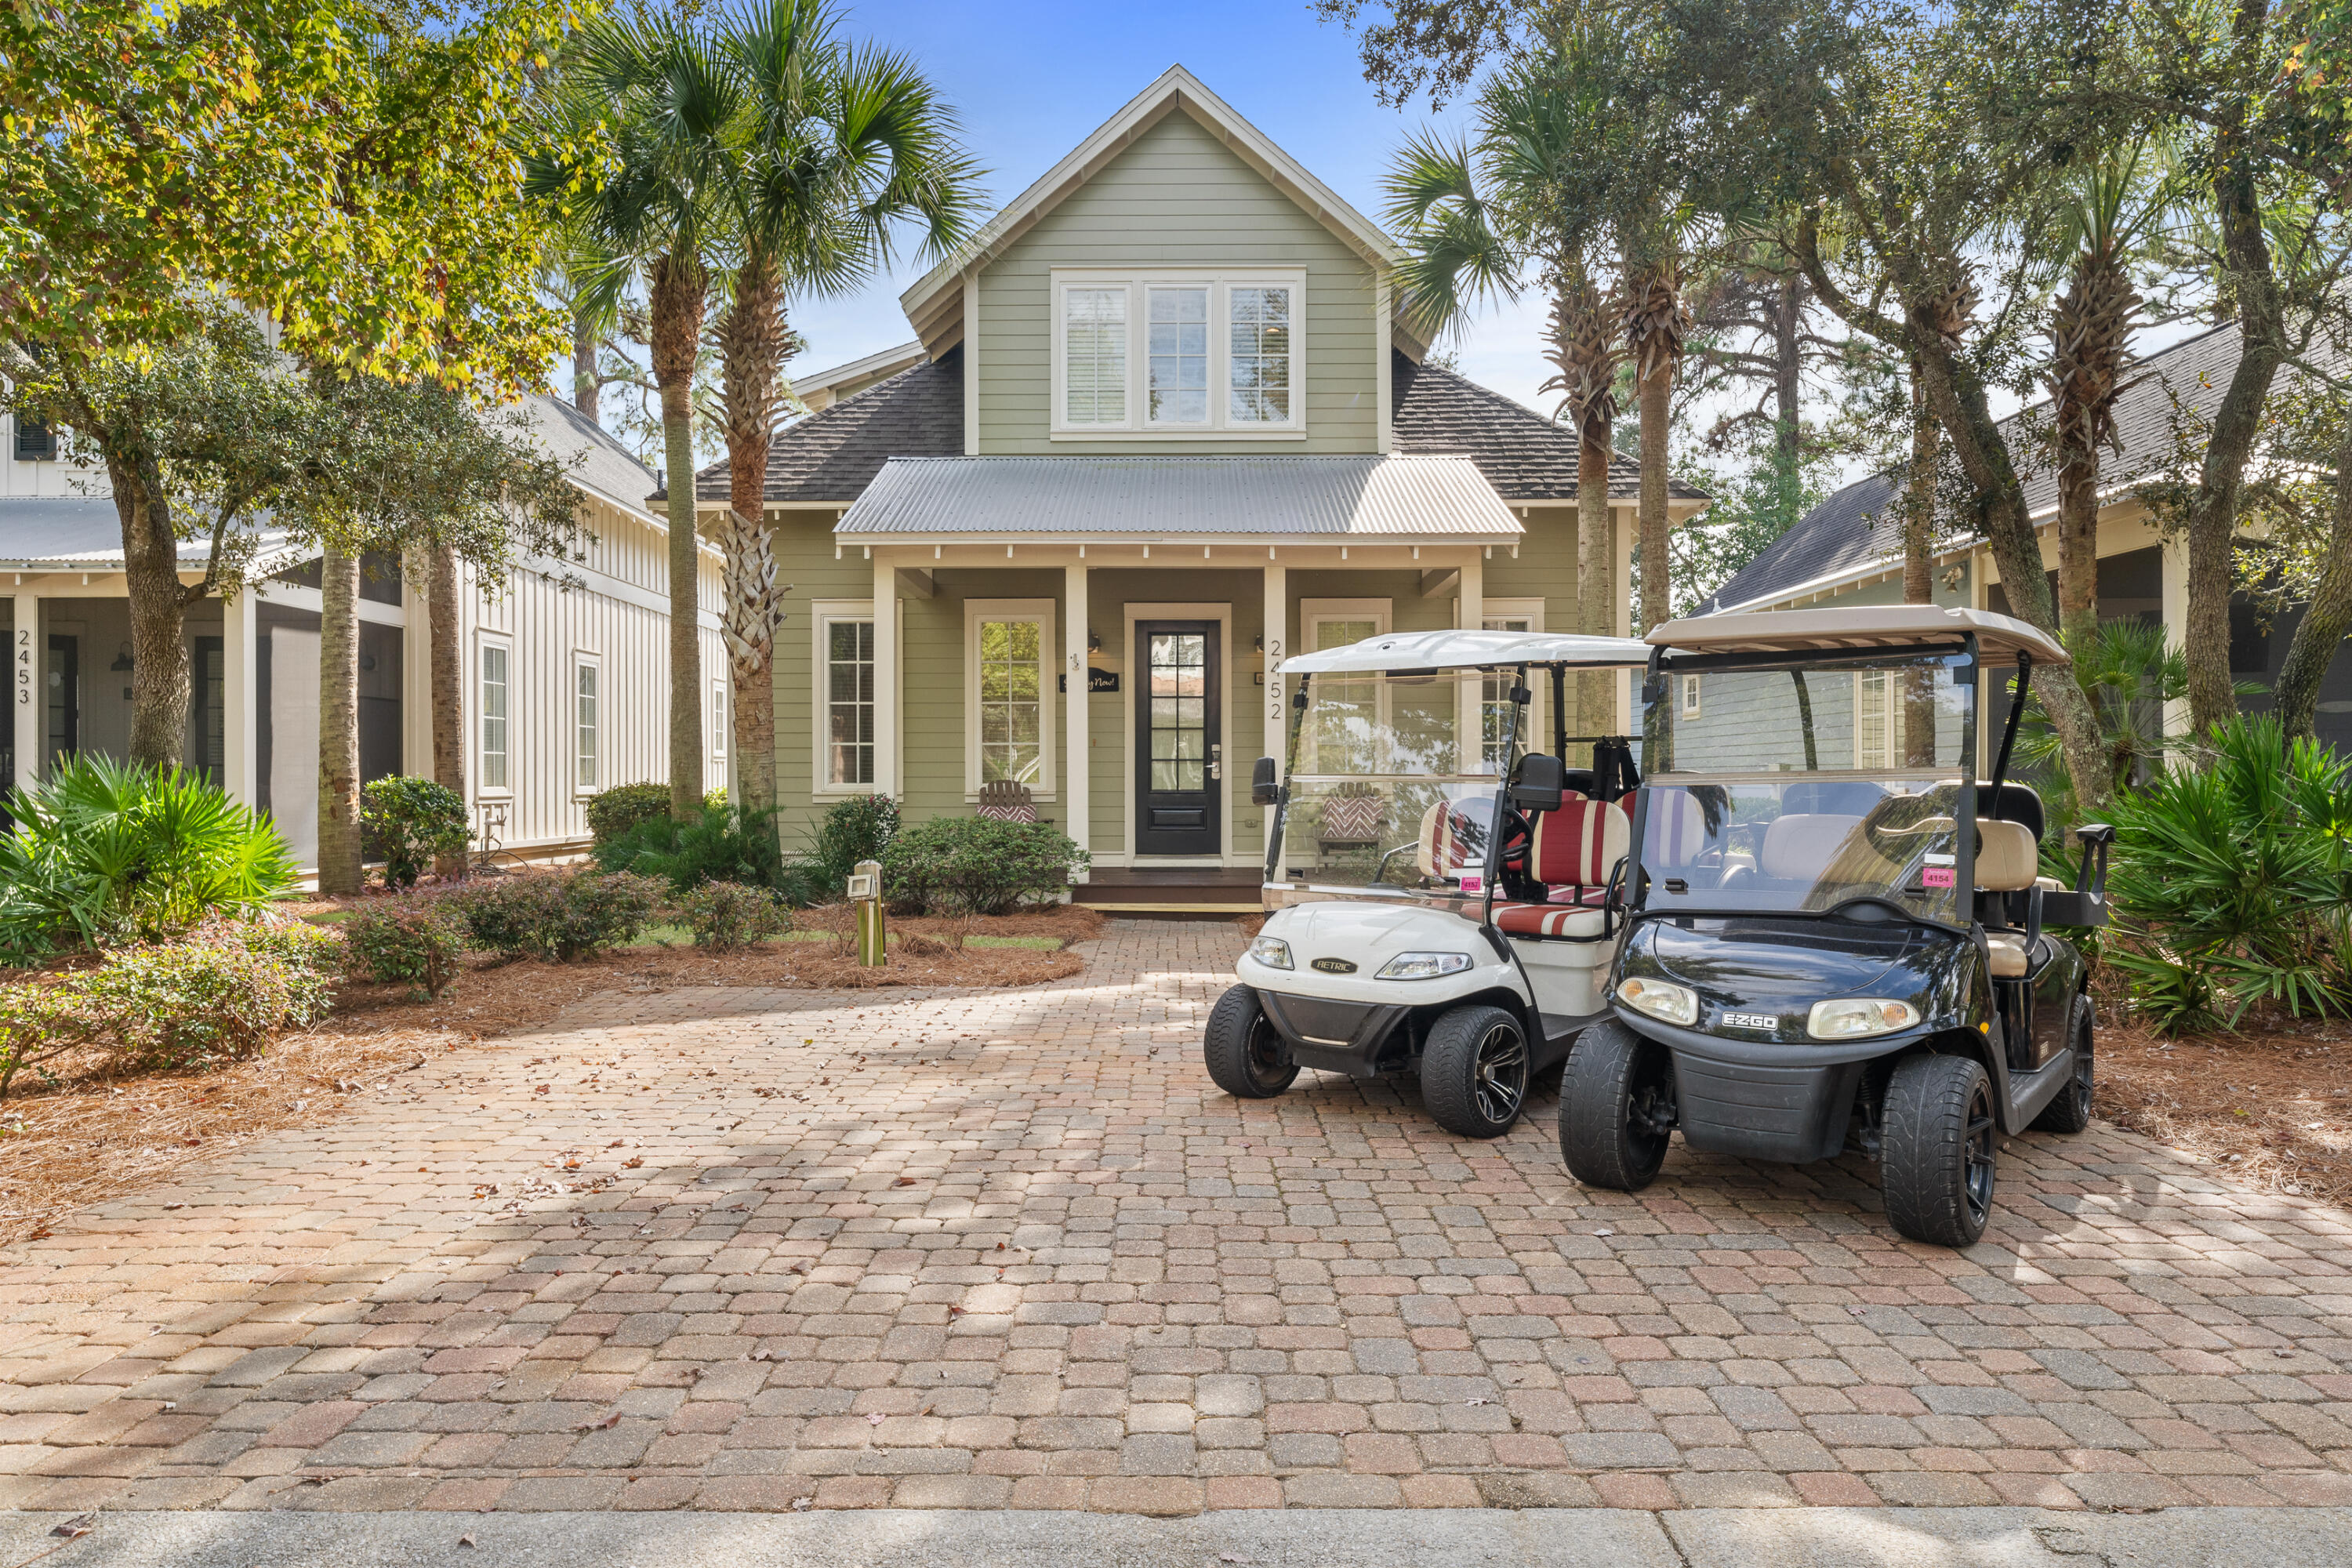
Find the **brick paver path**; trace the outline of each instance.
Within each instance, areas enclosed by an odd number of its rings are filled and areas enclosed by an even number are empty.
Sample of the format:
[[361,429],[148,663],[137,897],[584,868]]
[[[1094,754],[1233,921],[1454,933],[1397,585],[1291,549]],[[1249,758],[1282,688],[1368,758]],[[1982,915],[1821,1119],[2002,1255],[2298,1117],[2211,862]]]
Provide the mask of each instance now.
[[1994,1233],[1964,1256],[1895,1241],[1864,1162],[1789,1169],[1673,1153],[1664,1179],[1639,1198],[1580,1190],[1560,1168],[1547,1096],[1511,1138],[1482,1145],[1440,1133],[1408,1085],[1308,1076],[1277,1101],[1238,1104],[1207,1084],[1197,1033],[1239,943],[1226,926],[1126,923],[1096,947],[1086,975],[1038,991],[913,996],[709,990],[605,997],[539,1035],[443,1055],[342,1121],[261,1141],[163,1189],[99,1209],[0,1262],[0,1507],[580,1509],[1005,1506],[1161,1511],[1266,1505],[2303,1504],[2352,1501],[2352,1229],[2339,1210],[2241,1192],[2114,1130],[2010,1144]]

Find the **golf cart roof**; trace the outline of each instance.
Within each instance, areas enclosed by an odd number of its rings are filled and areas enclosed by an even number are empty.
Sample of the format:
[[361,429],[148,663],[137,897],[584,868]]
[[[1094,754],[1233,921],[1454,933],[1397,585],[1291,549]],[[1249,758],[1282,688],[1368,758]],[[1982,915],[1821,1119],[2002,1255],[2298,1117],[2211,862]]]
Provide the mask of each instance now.
[[2008,662],[2022,652],[2041,666],[2064,666],[2072,661],[2061,644],[2032,625],[2009,616],[1967,608],[1901,605],[1725,614],[1669,621],[1650,631],[1647,642],[1691,653],[1779,652],[1906,646],[1955,642],[1964,632],[1976,634],[1982,660]]
[[1279,674],[1430,672],[1434,670],[1558,665],[1582,668],[1638,668],[1645,664],[1650,649],[1638,639],[1576,634],[1449,629],[1425,632],[1381,635],[1344,647],[1297,656],[1280,662]]

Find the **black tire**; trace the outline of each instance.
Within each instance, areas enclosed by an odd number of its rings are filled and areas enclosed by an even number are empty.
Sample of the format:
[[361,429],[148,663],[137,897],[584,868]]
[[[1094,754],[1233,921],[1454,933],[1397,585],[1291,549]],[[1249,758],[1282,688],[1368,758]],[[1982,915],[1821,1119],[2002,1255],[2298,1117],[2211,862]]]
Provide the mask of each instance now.
[[1517,1016],[1491,1005],[1455,1007],[1440,1016],[1426,1039],[1419,1078],[1426,1108],[1440,1127],[1458,1136],[1486,1140],[1504,1135],[1517,1121],[1525,1104],[1531,1076],[1529,1043]]
[[1915,1240],[1953,1247],[1971,1246],[1981,1237],[1989,1219],[1993,1192],[1998,1136],[1990,1080],[1982,1065],[1970,1057],[1919,1054],[1901,1060],[1889,1081],[1885,1104],[1881,1164],[1885,1201],[1889,1220],[1899,1234]]
[[1568,1172],[1584,1184],[1633,1193],[1649,1185],[1660,1173],[1671,1138],[1675,1102],[1672,1053],[1612,1019],[1590,1026],[1580,1036],[1562,1073],[1558,1136]]
[[1235,1098],[1262,1099],[1276,1096],[1291,1086],[1299,1070],[1281,1036],[1263,1012],[1254,990],[1244,984],[1229,988],[1213,1006],[1204,1033],[1203,1057],[1208,1072],[1218,1087]]
[[2079,997],[2074,1001],[2072,1040],[2075,1053],[2074,1070],[2067,1087],[2030,1123],[2032,1130],[2070,1135],[2084,1131],[2091,1121],[2095,1084],[2092,1006],[2088,997]]

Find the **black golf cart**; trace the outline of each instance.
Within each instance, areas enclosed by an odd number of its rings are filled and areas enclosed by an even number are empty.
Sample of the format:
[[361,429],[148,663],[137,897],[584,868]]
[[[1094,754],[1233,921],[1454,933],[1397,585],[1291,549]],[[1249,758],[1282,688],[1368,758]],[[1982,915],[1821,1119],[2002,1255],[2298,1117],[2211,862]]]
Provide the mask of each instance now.
[[[1979,1239],[1990,1214],[1998,1139],[2027,1129],[2079,1131],[2090,1117],[2095,1038],[2083,957],[2047,927],[2103,925],[2108,826],[2080,827],[2081,869],[2071,889],[2038,873],[2044,817],[2038,795],[2006,776],[2031,669],[2066,663],[2064,649],[2033,627],[2006,616],[1927,605],[1721,615],[1657,626],[1644,687],[1649,713],[1622,944],[1610,983],[1614,1018],[1585,1029],[1570,1058],[1559,1103],[1560,1150],[1570,1172],[1586,1184],[1637,1191],[1656,1177],[1674,1131],[1697,1150],[1790,1163],[1832,1158],[1853,1142],[1879,1160],[1889,1221],[1906,1237],[1958,1247]],[[2018,685],[1988,783],[1977,767],[1987,687],[2013,668]]]

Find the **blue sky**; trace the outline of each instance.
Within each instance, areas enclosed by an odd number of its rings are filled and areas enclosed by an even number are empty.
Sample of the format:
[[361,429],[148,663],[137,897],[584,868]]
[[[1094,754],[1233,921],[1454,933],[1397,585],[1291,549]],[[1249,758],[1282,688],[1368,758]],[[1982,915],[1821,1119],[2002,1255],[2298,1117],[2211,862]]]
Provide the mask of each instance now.
[[[1001,0],[987,5],[935,0],[871,0],[848,14],[850,34],[911,54],[961,112],[968,143],[989,169],[990,210],[1016,195],[1171,65],[1181,63],[1366,216],[1378,218],[1381,174],[1410,131],[1433,121],[1425,99],[1402,112],[1379,106],[1361,75],[1351,33],[1317,22],[1303,0],[1192,0],[1177,6],[1075,5],[1064,0]],[[897,293],[922,269],[903,262],[895,278],[875,280],[852,297],[797,301],[792,318],[810,346],[788,371],[805,374],[908,341],[913,335],[897,304]],[[1536,390],[1549,374],[1538,353],[1538,311],[1524,303],[1489,305],[1459,340],[1464,372],[1475,379],[1549,414]],[[1435,123],[1465,118],[1450,110]]]

